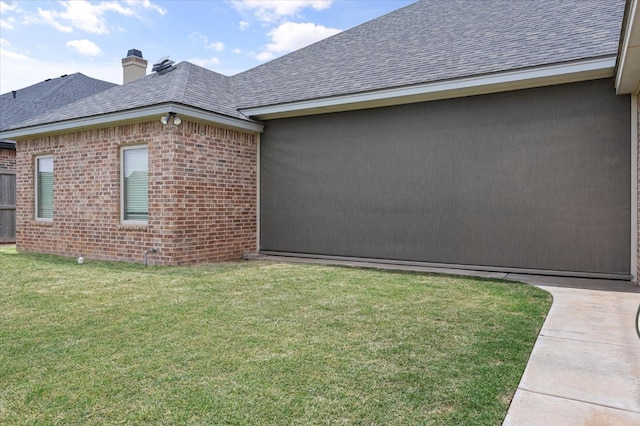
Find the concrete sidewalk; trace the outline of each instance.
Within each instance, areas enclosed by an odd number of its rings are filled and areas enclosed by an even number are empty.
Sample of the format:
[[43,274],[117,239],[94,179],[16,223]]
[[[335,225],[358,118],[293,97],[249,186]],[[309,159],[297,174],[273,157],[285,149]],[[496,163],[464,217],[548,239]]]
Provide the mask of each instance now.
[[534,425],[616,425],[640,425],[640,340],[636,333],[634,324],[636,311],[640,303],[640,288],[633,283],[617,281],[550,277],[509,274],[505,278],[530,283],[550,292],[553,297],[553,304],[536,343],[503,425],[511,426]]
[[557,277],[386,264],[273,256],[260,256],[269,260],[341,265],[507,279],[535,285],[553,294],[553,303],[533,350],[504,422],[503,426],[567,426],[571,425],[608,426],[640,426],[640,341],[635,330],[635,314],[640,302],[640,287],[631,282],[607,280]]

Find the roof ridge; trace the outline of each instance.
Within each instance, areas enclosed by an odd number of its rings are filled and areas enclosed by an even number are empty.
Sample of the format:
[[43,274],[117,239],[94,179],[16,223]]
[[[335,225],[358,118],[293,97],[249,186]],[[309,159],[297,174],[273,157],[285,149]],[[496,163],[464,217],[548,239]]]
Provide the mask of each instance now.
[[183,103],[186,95],[186,92],[191,75],[192,69],[189,62],[183,61],[178,64],[173,66],[176,68],[170,72],[175,73],[173,77],[173,81],[167,94],[167,100],[172,101]]
[[67,82],[72,80],[76,80],[81,73],[77,72],[72,74],[65,74],[59,77],[56,77],[55,80],[60,80],[56,84],[43,94],[32,102],[42,102],[43,99],[47,97],[53,92],[57,91],[62,87],[68,84]]

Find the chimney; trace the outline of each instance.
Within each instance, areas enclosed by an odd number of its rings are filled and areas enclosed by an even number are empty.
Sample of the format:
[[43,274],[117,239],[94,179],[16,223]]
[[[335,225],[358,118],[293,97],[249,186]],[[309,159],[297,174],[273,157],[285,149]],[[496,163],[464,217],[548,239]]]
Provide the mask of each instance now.
[[123,73],[123,83],[125,84],[145,76],[148,62],[146,59],[143,59],[141,51],[136,49],[130,49],[127,54],[127,57],[122,59]]

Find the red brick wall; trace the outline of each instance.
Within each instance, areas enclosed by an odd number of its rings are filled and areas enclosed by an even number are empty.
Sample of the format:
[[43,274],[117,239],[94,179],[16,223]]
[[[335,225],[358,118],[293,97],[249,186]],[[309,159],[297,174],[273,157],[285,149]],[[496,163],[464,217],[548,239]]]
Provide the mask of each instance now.
[[0,170],[4,170],[15,171],[16,169],[16,151],[9,149],[0,149]]
[[170,264],[185,264],[203,261],[214,261],[240,258],[244,251],[257,251],[257,135],[187,121],[175,128],[174,143],[164,145],[159,151],[159,156],[167,160],[162,167],[168,171],[172,179],[159,179],[155,186],[150,192],[161,196],[154,197],[149,208],[163,213],[163,220],[173,238],[169,247],[164,247],[171,255]]
[[[156,246],[158,253],[149,255],[149,263],[174,265],[241,258],[243,251],[256,251],[257,135],[185,121],[181,126],[163,126],[157,121],[133,124],[21,141],[17,143],[18,188],[17,211],[17,246],[19,250],[100,259],[142,262],[145,250]],[[149,220],[146,226],[122,225],[120,221],[120,146],[147,144],[149,151]],[[52,222],[34,221],[34,155],[52,154],[54,158],[54,218]]]

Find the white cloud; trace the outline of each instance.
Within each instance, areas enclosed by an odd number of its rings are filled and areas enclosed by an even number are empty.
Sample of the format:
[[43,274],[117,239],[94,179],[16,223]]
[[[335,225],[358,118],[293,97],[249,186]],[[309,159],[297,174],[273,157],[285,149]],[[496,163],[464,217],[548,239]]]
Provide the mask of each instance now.
[[114,13],[139,19],[143,19],[142,10],[151,10],[163,15],[167,13],[166,9],[147,0],[101,1],[70,0],[66,1],[59,1],[49,8],[36,7],[37,12],[21,9],[18,2],[10,4],[5,1],[0,1],[0,28],[14,29],[17,17],[23,25],[35,24],[47,24],[59,31],[70,33],[76,29],[95,34],[108,34],[111,29],[107,23],[106,14]]
[[6,19],[0,18],[0,28],[2,28],[10,30],[14,29],[13,23],[14,24],[15,23],[15,19],[14,17],[10,17]]
[[155,11],[161,15],[165,15],[168,11],[164,8],[151,2],[150,0],[128,0],[125,2],[131,6],[141,6],[145,9],[150,9]]
[[0,93],[6,93],[12,90],[20,89],[36,83],[45,79],[41,79],[23,78],[35,69],[36,61],[20,53],[9,50],[9,43],[5,40],[1,40],[0,47],[0,60],[3,65],[0,69]]
[[276,56],[274,53],[266,51],[265,51],[255,55],[255,58],[259,60],[260,61],[268,61],[275,58]]
[[78,53],[84,56],[91,57],[99,56],[102,52],[100,48],[94,43],[86,39],[80,40],[73,40],[66,43],[66,46],[73,49]]
[[193,32],[189,34],[189,39],[194,42],[207,43],[208,41],[208,37],[198,32]]
[[329,8],[334,0],[290,0],[286,1],[278,0],[233,0],[232,2],[235,8],[240,11],[245,10],[252,10],[258,19],[265,22],[273,22],[285,17],[295,16],[304,8],[310,7],[316,10],[321,10]]
[[333,28],[329,28],[311,23],[302,23],[286,22],[268,32],[272,42],[266,45],[264,51],[255,56],[257,59],[263,61],[272,59],[277,55],[284,54],[301,48],[341,32],[341,30]]
[[224,50],[224,43],[219,41],[210,44],[205,47],[208,49],[212,49],[219,52]]
[[14,59],[18,61],[28,61],[30,58],[27,56],[17,52],[12,52],[8,50],[6,50],[2,47],[0,47],[0,57],[6,58],[9,59]]
[[242,31],[246,30],[250,25],[249,22],[245,21],[240,21],[239,24],[239,29]]
[[10,5],[7,3],[3,1],[0,1],[0,13],[5,13],[9,11],[13,11],[18,9],[18,5],[15,3],[14,3]]
[[224,43],[220,41],[209,43],[209,38],[205,35],[198,32],[192,32],[189,36],[189,38],[192,42],[205,44],[205,48],[214,50],[219,52],[224,50]]
[[162,15],[166,14],[166,9],[152,3],[148,0],[142,1],[133,1],[129,0],[125,3],[133,7],[126,7],[115,1],[104,1],[96,3],[92,3],[86,0],[72,0],[68,1],[61,1],[60,4],[64,9],[63,11],[38,9],[40,20],[63,32],[72,32],[74,28],[93,34],[108,34],[110,31],[105,15],[108,11],[126,16],[140,18],[134,9],[144,8],[154,10]]
[[9,59],[19,61],[26,61],[30,59],[27,56],[17,52],[11,51],[11,44],[8,40],[4,39],[0,39],[0,58],[2,58],[2,63],[6,63],[4,59],[9,60]]
[[2,28],[10,30],[14,29],[14,25],[16,21],[13,16],[6,16],[11,12],[19,12],[18,5],[14,3],[10,5],[4,1],[0,1],[0,28]]
[[234,48],[232,51],[234,52],[232,53],[241,54],[242,52],[242,50],[238,48]]
[[127,16],[135,16],[133,9],[123,7],[119,4],[114,2],[103,2],[94,5],[86,1],[70,1],[66,3],[61,3],[68,9],[61,16],[72,22],[75,27],[90,33],[101,34],[108,34],[109,32],[105,18],[102,16],[108,11],[118,13]]
[[56,21],[55,17],[57,12],[45,10],[38,8],[38,14],[42,21],[50,25],[56,29],[60,31],[69,33],[73,31],[73,27],[63,25]]
[[195,58],[189,59],[188,62],[190,62],[194,64],[205,68],[217,65],[220,63],[219,59],[215,57],[214,57],[207,59]]

